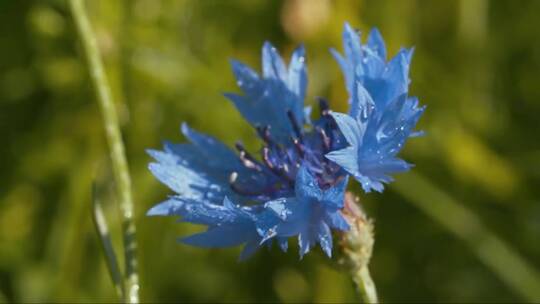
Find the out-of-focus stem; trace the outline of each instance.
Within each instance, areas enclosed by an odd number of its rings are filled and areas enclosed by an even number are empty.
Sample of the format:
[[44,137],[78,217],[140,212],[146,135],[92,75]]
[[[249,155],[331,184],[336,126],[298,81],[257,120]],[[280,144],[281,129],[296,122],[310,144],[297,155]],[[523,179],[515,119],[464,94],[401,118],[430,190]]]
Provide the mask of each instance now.
[[101,241],[102,250],[105,253],[107,265],[111,278],[119,299],[124,299],[125,295],[125,292],[120,269],[119,268],[116,256],[109,232],[109,229],[105,218],[100,199],[97,192],[96,186],[94,183],[92,190],[92,212],[94,225]]
[[360,295],[364,303],[378,303],[378,298],[375,285],[371,277],[368,267],[372,252],[374,241],[373,227],[372,223],[358,206],[355,198],[351,193],[347,193],[345,197],[345,207],[343,213],[349,224],[351,230],[343,233],[340,245],[343,253],[341,262],[349,271]]
[[133,205],[130,179],[123,141],[121,136],[116,109],[112,99],[110,89],[99,53],[96,40],[87,16],[85,10],[83,0],[69,0],[70,7],[85,57],[91,80],[93,84],[103,120],[107,140],[119,199],[122,218],[123,234],[123,239],[125,254],[125,272],[124,276],[126,293],[125,300],[130,303],[137,303],[139,300],[138,293],[139,287],[137,269],[135,229],[135,225],[133,219]]
[[365,303],[377,303],[378,299],[375,285],[371,277],[368,267],[366,266],[360,268],[357,273],[353,275],[353,279],[361,296]]

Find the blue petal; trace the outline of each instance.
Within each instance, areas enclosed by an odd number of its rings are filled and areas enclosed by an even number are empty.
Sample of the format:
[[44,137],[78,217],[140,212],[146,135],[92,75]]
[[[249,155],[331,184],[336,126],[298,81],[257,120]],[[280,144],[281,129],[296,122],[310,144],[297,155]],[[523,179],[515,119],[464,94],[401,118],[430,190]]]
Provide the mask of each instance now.
[[232,205],[227,205],[228,200],[226,197],[224,205],[220,205],[202,202],[197,200],[187,199],[183,197],[174,197],[152,208],[148,211],[147,215],[172,215],[181,216],[183,221],[198,224],[202,224],[211,226],[216,225],[235,223],[251,223],[253,218],[251,207],[239,207]]
[[175,215],[175,212],[179,206],[179,205],[183,204],[180,201],[172,199],[169,199],[152,207],[151,209],[147,211],[146,215],[149,216],[164,216]]
[[[217,202],[219,203],[228,190],[222,188],[219,174],[214,175],[209,167],[195,166],[183,162],[179,156],[172,153],[150,150],[149,153],[159,162],[148,165],[150,170],[160,181],[168,186],[177,193],[189,198],[197,198]],[[189,151],[189,148],[184,151]],[[188,157],[188,154],[184,154]]]
[[334,228],[343,231],[348,231],[350,228],[347,222],[341,213],[341,211],[333,211],[335,212],[330,212],[326,214],[325,222],[332,228]]
[[278,243],[280,247],[283,252],[286,252],[288,248],[288,239],[286,238],[278,238]]
[[186,198],[221,204],[223,197],[227,195],[242,203],[245,201],[231,190],[228,184],[229,175],[234,171],[238,172],[254,181],[262,182],[261,178],[258,173],[243,166],[237,156],[224,145],[212,138],[195,132],[184,125],[182,130],[194,144],[175,144],[165,143],[163,151],[149,150],[148,152],[157,162],[149,164],[149,169],[158,179],[177,193]]
[[308,253],[315,243],[315,238],[312,234],[308,232],[303,232],[305,233],[301,233],[298,235],[298,239],[299,249],[300,259],[302,259],[304,255]]
[[307,123],[309,119],[305,118],[303,104],[306,92],[307,78],[304,49],[300,47],[293,52],[288,70],[275,48],[267,41],[262,48],[263,77],[259,77],[252,69],[236,61],[231,61],[232,66],[240,88],[244,91],[245,95],[226,93],[225,97],[231,100],[245,119],[254,126],[271,126],[272,137],[280,143],[288,143],[293,132],[293,128],[287,114],[290,110],[299,124]]
[[386,158],[379,160],[369,160],[359,159],[359,170],[355,171],[350,171],[348,172],[356,178],[362,185],[364,191],[369,193],[373,190],[381,193],[384,189],[383,183],[388,183],[394,180],[389,174],[390,174],[408,171],[411,165],[400,159],[394,158]]
[[354,177],[362,184],[363,189],[367,192],[374,190],[378,192],[382,192],[384,188],[383,183],[388,183],[394,180],[389,174],[394,173],[404,172],[410,169],[411,165],[400,159],[396,158],[388,158],[377,161],[362,161],[360,166],[362,169],[358,172],[354,173]]
[[261,82],[259,77],[256,72],[249,67],[240,62],[235,60],[231,60],[232,69],[235,76],[237,80],[237,85],[247,94],[251,96],[255,96],[261,89]]
[[312,209],[309,202],[301,202],[292,198],[269,201],[265,205],[265,211],[261,213],[257,218],[257,230],[260,236],[265,240],[277,236],[284,237],[288,237],[296,235],[308,225],[309,226]]
[[362,59],[362,53],[361,48],[360,37],[358,33],[347,23],[345,23],[343,33],[343,44],[345,55],[345,57],[338,56],[337,52],[333,52],[334,56],[339,62],[346,79],[346,86],[350,94],[352,89],[355,75],[357,67],[361,67]]
[[357,157],[358,152],[357,147],[351,146],[344,149],[333,151],[325,155],[325,157],[337,164],[350,173],[353,174],[359,170],[358,163],[358,155]]
[[408,136],[411,137],[420,137],[425,135],[426,134],[425,131],[421,130],[422,131],[418,131],[410,132],[412,133]]
[[303,46],[299,46],[293,53],[288,69],[288,86],[291,91],[298,96],[299,100],[304,100],[307,84],[307,75],[305,63],[305,51]]
[[292,214],[292,212],[289,207],[295,203],[290,199],[282,198],[276,200],[270,201],[266,203],[265,204],[265,208],[274,212],[275,215],[282,220],[287,220]]
[[391,61],[387,65],[385,71],[382,75],[378,75],[374,77],[364,79],[363,83],[375,102],[377,108],[382,111],[386,105],[397,97],[408,92],[409,81],[408,77],[409,69],[409,57],[410,51],[406,49],[402,49],[398,54],[393,57]]
[[377,164],[367,164],[364,167],[366,171],[393,172],[404,172],[409,170],[412,166],[412,165],[401,159],[397,158],[388,158],[383,160],[382,160]]
[[371,97],[369,93],[361,83],[358,80],[355,84],[355,88],[351,97],[350,108],[349,113],[351,117],[356,119],[359,121],[366,120],[368,116],[371,112],[375,106],[375,103]]
[[332,256],[332,235],[329,227],[326,223],[322,222],[320,222],[318,226],[317,233],[317,238],[320,245],[323,250],[327,256],[331,258]]
[[327,189],[323,194],[321,202],[325,207],[335,209],[339,209],[343,208],[344,200],[344,196],[348,181],[348,176],[347,176],[335,185]]
[[365,78],[373,78],[378,77],[384,72],[385,68],[385,61],[375,52],[368,48],[364,48],[363,59],[361,65],[357,65],[355,69],[355,75],[361,80]]
[[181,127],[182,132],[199,150],[203,155],[207,157],[207,161],[218,164],[222,167],[234,170],[241,166],[237,155],[225,145],[214,138],[195,131],[189,127],[186,123],[183,123]]
[[256,238],[254,238],[246,243],[239,257],[239,261],[244,261],[246,260],[254,254],[260,247],[260,241]]
[[274,79],[261,80],[261,88],[257,95],[241,95],[229,93],[223,95],[231,100],[242,115],[252,126],[270,126],[273,138],[281,143],[285,143],[289,142],[293,131],[290,121],[287,115],[287,111],[292,111],[298,122],[303,122],[303,100],[301,100],[292,92],[287,88],[285,83]]
[[311,119],[312,107],[310,106],[305,106],[303,112],[304,120],[306,124],[311,124]]
[[297,197],[304,199],[308,198],[309,199],[319,200],[322,196],[322,191],[319,186],[316,178],[309,171],[307,166],[301,166],[297,173],[295,184],[295,190]]
[[409,71],[409,63],[407,58],[408,50],[403,49],[390,61],[384,74],[382,77],[386,79],[389,84],[386,93],[385,100],[380,100],[386,103],[392,100],[396,97],[408,92],[409,81],[408,77]]
[[343,37],[343,44],[345,56],[350,62],[353,67],[360,65],[362,61],[362,53],[360,39],[360,34],[355,30],[346,22],[344,26]]
[[350,145],[359,146],[362,142],[362,137],[364,130],[362,126],[353,118],[348,115],[336,112],[331,112],[332,116],[336,122],[341,132],[347,141]]
[[169,187],[169,188],[178,193],[185,193],[190,191],[190,188],[185,183],[181,182],[183,178],[189,177],[191,172],[183,167],[184,166],[177,165],[178,159],[175,155],[170,154],[155,150],[148,150],[148,153],[159,163],[153,163],[149,164],[149,170],[163,183]]
[[236,226],[231,226],[228,225],[224,226],[219,226],[211,228],[205,232],[193,235],[180,239],[182,243],[194,246],[209,248],[218,247],[230,247],[239,245],[247,241],[253,237],[253,231],[245,228],[249,228],[242,225]]
[[382,37],[382,36],[377,28],[373,28],[370,33],[368,37],[367,43],[368,47],[374,51],[384,60],[386,59],[386,49],[384,41]]
[[263,47],[262,54],[262,58],[263,76],[266,78],[273,78],[281,80],[286,80],[287,71],[286,70],[285,65],[281,57],[274,46],[269,42],[265,42]]

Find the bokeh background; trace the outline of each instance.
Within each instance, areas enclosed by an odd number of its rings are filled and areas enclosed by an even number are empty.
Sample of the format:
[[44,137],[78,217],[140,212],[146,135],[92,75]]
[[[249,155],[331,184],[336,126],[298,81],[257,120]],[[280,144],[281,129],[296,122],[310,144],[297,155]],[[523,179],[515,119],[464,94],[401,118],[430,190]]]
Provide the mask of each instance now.
[[[309,104],[318,96],[328,96],[334,109],[344,110],[347,99],[340,71],[327,50],[333,46],[341,50],[341,30],[345,20],[365,33],[373,26],[380,28],[392,55],[402,46],[415,46],[411,92],[429,107],[419,125],[428,135],[410,140],[402,156],[417,165],[411,173],[402,174],[384,194],[363,194],[354,187],[376,225],[376,244],[371,270],[383,301],[500,302],[527,300],[520,289],[540,288],[524,279],[522,288],[505,284],[505,276],[535,275],[540,267],[540,0],[359,1],[301,0],[280,1],[248,0],[88,0],[87,4],[119,111],[134,188],[142,301],[224,302],[349,302],[357,300],[350,279],[316,250],[299,262],[295,246],[285,255],[276,248],[261,251],[245,263],[237,263],[239,248],[219,250],[198,249],[175,243],[175,238],[201,229],[193,225],[176,223],[173,218],[145,218],[147,209],[171,192],[152,177],[147,168],[150,159],[144,149],[159,147],[164,139],[180,142],[179,124],[184,121],[231,144],[240,139],[253,149],[257,147],[252,131],[221,93],[236,90],[228,59],[237,58],[259,68],[260,49],[264,40],[271,40],[286,57],[301,42],[308,48]],[[90,216],[92,181],[99,183],[117,251],[121,249],[119,219],[102,124],[65,0],[0,0],[0,297],[0,301],[61,301],[108,302],[116,300]],[[528,263],[527,269],[516,269],[508,259],[507,247]],[[436,209],[443,203],[458,207],[445,210]]]

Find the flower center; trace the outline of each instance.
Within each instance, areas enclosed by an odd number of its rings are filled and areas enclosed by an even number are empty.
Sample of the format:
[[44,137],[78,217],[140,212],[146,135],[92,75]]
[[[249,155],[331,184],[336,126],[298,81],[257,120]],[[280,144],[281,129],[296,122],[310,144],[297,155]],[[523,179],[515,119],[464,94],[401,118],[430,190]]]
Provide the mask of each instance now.
[[334,185],[343,177],[344,173],[342,169],[334,163],[328,160],[324,155],[333,150],[342,148],[345,141],[334,120],[330,114],[327,100],[319,99],[320,118],[315,121],[304,126],[297,120],[291,111],[286,111],[292,130],[290,139],[286,144],[282,144],[273,139],[270,126],[259,126],[255,128],[263,143],[259,160],[248,152],[241,143],[236,143],[235,147],[238,151],[240,159],[244,167],[248,168],[258,180],[262,180],[259,186],[255,187],[250,183],[243,182],[239,177],[238,172],[232,172],[230,176],[230,188],[240,195],[250,197],[257,201],[263,201],[280,197],[294,196],[295,179],[298,169],[303,165],[307,166],[311,173],[315,175],[321,188],[325,189]]

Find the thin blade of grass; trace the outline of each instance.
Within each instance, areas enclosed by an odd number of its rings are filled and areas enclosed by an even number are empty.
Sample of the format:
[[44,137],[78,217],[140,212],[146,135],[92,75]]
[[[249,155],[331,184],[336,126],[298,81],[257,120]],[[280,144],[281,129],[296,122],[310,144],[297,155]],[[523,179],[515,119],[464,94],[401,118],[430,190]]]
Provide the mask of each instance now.
[[123,300],[125,293],[120,269],[118,265],[116,254],[110,237],[109,230],[100,200],[98,196],[96,184],[94,184],[92,188],[92,215],[94,226],[99,237],[101,246],[106,259],[106,264],[113,283],[114,287],[119,299]]

